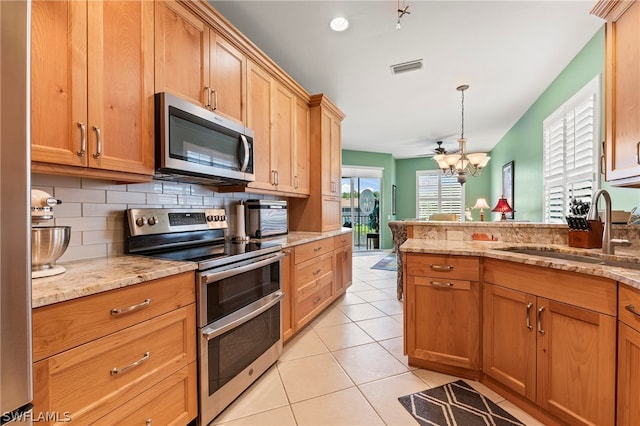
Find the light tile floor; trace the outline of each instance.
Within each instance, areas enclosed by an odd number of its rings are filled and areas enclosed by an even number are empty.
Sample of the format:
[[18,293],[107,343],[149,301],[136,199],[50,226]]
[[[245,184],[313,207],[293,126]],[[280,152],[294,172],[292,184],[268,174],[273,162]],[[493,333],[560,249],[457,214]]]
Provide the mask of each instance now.
[[[418,424],[399,403],[398,397],[447,383],[459,378],[408,366],[407,359],[403,354],[402,329],[402,303],[396,299],[396,273],[369,268],[388,253],[379,252],[366,255],[359,254],[353,257],[353,283],[347,293],[286,344],[281,359],[214,420],[214,424],[231,425],[414,425]],[[543,425],[477,381],[469,381],[470,384],[527,425]]]

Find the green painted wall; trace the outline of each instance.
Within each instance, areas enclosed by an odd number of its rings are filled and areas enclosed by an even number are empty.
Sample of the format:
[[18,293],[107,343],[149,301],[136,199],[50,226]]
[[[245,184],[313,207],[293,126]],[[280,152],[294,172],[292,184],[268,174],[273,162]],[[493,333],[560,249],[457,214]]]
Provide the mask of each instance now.
[[388,249],[393,248],[391,231],[388,226],[389,216],[393,221],[397,215],[395,217],[391,215],[392,210],[391,208],[392,196],[391,198],[392,185],[396,183],[396,165],[395,160],[391,154],[378,153],[348,150],[342,150],[342,166],[349,166],[379,167],[383,169],[383,174],[381,191],[380,210],[380,249]]
[[[491,170],[491,200],[489,204],[493,205],[501,195],[501,178],[503,165],[510,161],[514,161],[514,194],[516,214],[516,220],[524,220],[539,222],[543,220],[542,151],[542,126],[545,119],[586,84],[600,73],[604,78],[604,26],[585,46],[520,119],[499,142],[491,152],[491,160],[488,166]],[[602,187],[610,191],[614,209],[630,209],[638,205],[640,191],[635,190],[612,188],[603,182]],[[602,87],[601,139],[604,139],[604,85]]]

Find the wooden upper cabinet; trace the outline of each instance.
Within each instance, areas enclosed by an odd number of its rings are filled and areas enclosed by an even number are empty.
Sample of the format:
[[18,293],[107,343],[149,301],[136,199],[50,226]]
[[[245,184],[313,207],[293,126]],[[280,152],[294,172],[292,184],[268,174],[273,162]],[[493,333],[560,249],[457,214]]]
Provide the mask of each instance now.
[[274,162],[273,167],[275,174],[275,180],[276,187],[279,191],[290,192],[295,192],[294,172],[295,166],[295,147],[294,143],[295,131],[294,126],[296,98],[290,91],[280,84],[275,83],[273,87],[274,120],[272,148]]
[[[122,1],[34,1],[32,9],[32,157],[36,171],[52,171],[51,165],[80,166],[96,169],[152,176],[154,155],[153,138],[153,3]],[[82,168],[75,172],[90,175]]]
[[612,185],[625,186],[640,186],[640,121],[638,117],[640,113],[640,80],[637,73],[640,68],[640,4],[635,1],[624,2],[608,0],[597,2],[591,13],[607,20],[606,29],[606,63],[605,68],[606,84],[605,88],[606,98],[606,140],[605,147],[606,169],[606,178]]
[[247,60],[245,55],[230,42],[218,34],[202,19],[186,7],[174,0],[164,0],[156,4],[155,64],[156,77],[155,92],[167,91],[183,97],[197,104],[242,123],[246,123],[246,108]]
[[254,133],[254,165],[255,181],[248,184],[248,186],[253,188],[269,190],[273,190],[273,185],[271,137],[271,118],[272,114],[271,95],[272,80],[270,75],[260,67],[249,61],[247,69],[247,84],[248,88],[247,93],[248,98],[247,107],[247,125]]
[[310,194],[310,185],[309,178],[310,167],[309,144],[309,108],[308,103],[297,97],[295,111],[295,164],[294,185],[296,192],[306,195]]
[[216,112],[242,123],[246,123],[246,103],[247,61],[246,56],[226,40],[210,29],[210,68],[210,75],[209,82],[212,93],[212,98],[210,108]]
[[162,92],[166,91],[183,97],[197,104],[204,106],[208,100],[205,90],[209,83],[209,29],[201,19],[175,0],[156,1],[155,20],[155,92]]

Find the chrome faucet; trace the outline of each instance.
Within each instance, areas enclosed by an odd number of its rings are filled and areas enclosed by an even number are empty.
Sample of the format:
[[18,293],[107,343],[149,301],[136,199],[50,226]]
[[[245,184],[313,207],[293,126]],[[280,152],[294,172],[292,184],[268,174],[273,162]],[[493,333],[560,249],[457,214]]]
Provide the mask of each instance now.
[[598,220],[599,213],[598,210],[598,203],[600,196],[603,196],[605,202],[604,223],[604,230],[602,240],[602,252],[605,254],[609,254],[613,255],[615,250],[615,246],[631,246],[631,241],[624,239],[611,239],[611,198],[609,193],[605,189],[600,189],[594,193],[587,219],[590,220]]

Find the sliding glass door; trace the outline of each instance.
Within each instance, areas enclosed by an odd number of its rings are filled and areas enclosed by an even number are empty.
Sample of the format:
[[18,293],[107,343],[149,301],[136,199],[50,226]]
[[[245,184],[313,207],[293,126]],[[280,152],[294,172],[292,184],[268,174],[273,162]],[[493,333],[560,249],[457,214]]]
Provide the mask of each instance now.
[[342,176],[342,221],[344,227],[351,227],[353,230],[353,242],[354,250],[376,250],[380,248],[380,210],[381,178],[374,177]]

